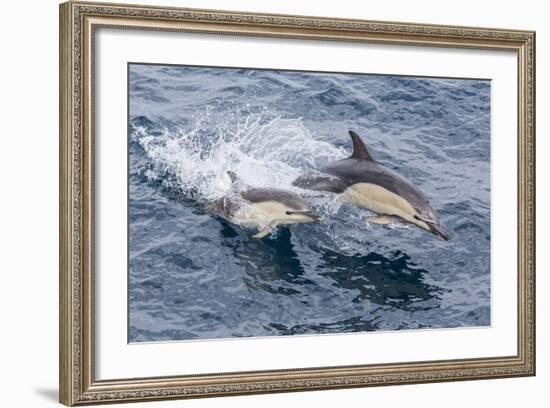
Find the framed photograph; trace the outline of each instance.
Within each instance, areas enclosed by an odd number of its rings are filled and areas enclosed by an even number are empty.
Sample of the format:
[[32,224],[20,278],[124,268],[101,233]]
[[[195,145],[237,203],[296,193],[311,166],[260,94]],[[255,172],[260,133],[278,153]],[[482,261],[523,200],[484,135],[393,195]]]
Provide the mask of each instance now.
[[535,32],[524,31],[141,6],[70,2],[60,5],[60,402],[72,405],[525,376],[535,375]]

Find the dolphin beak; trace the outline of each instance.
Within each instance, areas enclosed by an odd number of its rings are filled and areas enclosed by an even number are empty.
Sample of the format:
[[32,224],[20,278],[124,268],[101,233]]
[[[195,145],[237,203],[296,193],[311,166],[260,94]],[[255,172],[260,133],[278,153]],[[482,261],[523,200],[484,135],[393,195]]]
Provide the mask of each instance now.
[[438,236],[444,240],[447,241],[449,240],[449,236],[443,228],[443,227],[438,224],[427,223],[428,226],[433,234]]
[[307,211],[307,212],[300,213],[310,218],[315,222],[320,222],[321,218],[320,216],[316,214],[311,211]]
[[308,216],[315,222],[319,222],[321,221],[321,217],[320,216],[315,214],[311,212],[310,213],[306,215]]

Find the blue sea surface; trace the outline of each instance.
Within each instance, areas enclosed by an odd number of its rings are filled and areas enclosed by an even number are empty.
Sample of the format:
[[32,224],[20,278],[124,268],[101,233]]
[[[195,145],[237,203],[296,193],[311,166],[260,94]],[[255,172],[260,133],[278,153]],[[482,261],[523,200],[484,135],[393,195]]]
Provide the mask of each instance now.
[[[129,64],[129,342],[355,332],[364,331],[490,326],[490,241],[491,221],[490,104],[491,84],[489,80],[449,79],[383,75]],[[366,222],[371,213],[342,201],[334,194],[299,190],[290,183],[304,172],[351,155],[350,129],[358,132],[377,161],[405,177],[426,194],[451,239],[446,242],[415,226],[396,224],[385,226]],[[233,170],[250,186],[282,188],[296,192],[307,200],[324,221],[279,228],[263,240],[251,238],[255,232],[240,228],[204,210],[206,203],[223,196],[231,186],[225,171]]]

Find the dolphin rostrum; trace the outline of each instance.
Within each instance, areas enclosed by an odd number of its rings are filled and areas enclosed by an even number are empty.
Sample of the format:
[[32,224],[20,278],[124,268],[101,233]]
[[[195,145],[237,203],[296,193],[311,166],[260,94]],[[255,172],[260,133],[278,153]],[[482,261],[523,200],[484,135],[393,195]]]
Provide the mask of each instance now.
[[316,222],[320,220],[319,216],[313,213],[309,205],[296,194],[289,191],[272,188],[254,188],[247,185],[232,171],[226,172],[231,180],[232,186],[228,193],[223,197],[213,202],[209,207],[229,222],[247,228],[256,228],[260,230],[253,238],[263,238],[280,225],[310,222]]
[[369,222],[387,224],[397,219],[420,227],[446,240],[450,239],[439,223],[437,215],[429,203],[425,195],[409,181],[378,163],[372,157],[361,138],[354,131],[349,131],[353,144],[353,153],[349,158],[333,162],[320,169],[320,174],[312,176],[300,176],[292,184],[301,188],[320,191],[326,191],[342,194],[342,198],[361,208],[365,208],[380,215],[369,218]]

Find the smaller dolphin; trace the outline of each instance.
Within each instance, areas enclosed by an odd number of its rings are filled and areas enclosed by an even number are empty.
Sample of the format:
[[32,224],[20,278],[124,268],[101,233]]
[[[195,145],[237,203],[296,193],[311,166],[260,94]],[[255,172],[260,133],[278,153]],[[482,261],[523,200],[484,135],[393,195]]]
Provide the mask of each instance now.
[[309,222],[318,222],[321,218],[313,213],[309,205],[297,195],[289,191],[271,188],[253,188],[247,185],[232,171],[226,172],[231,180],[232,186],[228,193],[223,197],[210,204],[209,208],[229,222],[247,228],[256,228],[260,230],[257,234],[253,235],[254,238],[263,238],[280,225],[285,225]]
[[302,176],[296,179],[292,184],[302,188],[320,191],[325,191],[342,194],[342,198],[361,208],[365,208],[380,215],[369,218],[369,222],[385,224],[398,220],[413,224],[434,234],[445,240],[450,239],[439,223],[437,215],[429,203],[425,195],[409,181],[378,163],[372,157],[361,138],[354,131],[349,131],[353,144],[353,153],[349,158],[337,161],[329,164],[320,169],[321,174],[314,176]]

